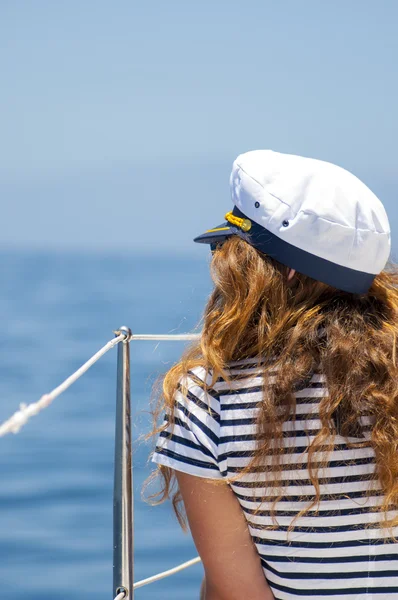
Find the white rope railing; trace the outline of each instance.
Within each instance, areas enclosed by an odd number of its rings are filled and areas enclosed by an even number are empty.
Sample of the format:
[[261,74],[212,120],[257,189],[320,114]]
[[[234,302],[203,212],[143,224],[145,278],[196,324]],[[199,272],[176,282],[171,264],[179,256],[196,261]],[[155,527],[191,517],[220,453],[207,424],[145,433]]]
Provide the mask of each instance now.
[[47,407],[60,395],[76,381],[94,364],[106,353],[120,342],[126,338],[126,334],[121,334],[110,341],[76,371],[61,384],[47,394],[44,394],[38,401],[28,405],[24,404],[20,404],[20,409],[14,413],[11,417],[0,426],[0,437],[10,433],[18,433],[31,417],[36,415]]
[[157,581],[161,579],[172,575],[184,569],[194,565],[202,561],[199,556],[195,558],[185,562],[178,566],[160,573],[156,575],[152,576],[134,583],[133,588],[136,589],[140,587],[144,586]]
[[[134,590],[172,575],[201,562],[201,558],[199,556],[175,567],[165,571],[139,581],[133,584],[133,588]],[[122,600],[126,597],[126,593],[122,590],[113,600]]]
[[[19,410],[14,413],[11,417],[0,425],[0,437],[4,436],[9,433],[18,433],[23,426],[28,422],[30,418],[38,414],[47,407],[59,396],[81,377],[92,366],[105,354],[122,341],[146,340],[149,341],[195,341],[200,338],[200,334],[133,334],[129,337],[125,332],[115,331],[116,337],[103,346],[103,347],[62,383],[50,392],[44,395],[36,402],[27,405],[22,403]],[[172,575],[201,561],[199,556],[175,567],[139,581],[133,584],[133,588],[136,589]],[[121,591],[113,600],[123,600],[126,596],[126,591]]]
[[137,340],[160,341],[192,341],[199,340],[201,334],[139,334],[132,334],[131,341]]
[[[47,407],[60,395],[76,381],[94,364],[106,353],[120,342],[126,339],[126,334],[115,331],[116,337],[110,341],[76,371],[61,384],[50,392],[44,395],[36,402],[29,404],[20,404],[20,408],[6,421],[0,425],[0,437],[10,433],[18,433],[31,417],[36,415]],[[158,341],[192,341],[200,339],[200,334],[132,334],[129,341],[139,340]]]

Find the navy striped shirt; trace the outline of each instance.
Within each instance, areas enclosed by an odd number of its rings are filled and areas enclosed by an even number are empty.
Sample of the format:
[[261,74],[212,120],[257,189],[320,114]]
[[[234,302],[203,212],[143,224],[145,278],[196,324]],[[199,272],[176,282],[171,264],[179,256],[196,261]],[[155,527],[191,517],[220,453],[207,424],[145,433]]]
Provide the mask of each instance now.
[[[314,488],[309,478],[306,449],[320,429],[318,408],[320,399],[328,394],[323,374],[314,374],[305,389],[296,392],[296,419],[286,421],[283,426],[284,432],[281,483],[283,495],[275,506],[277,525],[273,530],[263,527],[272,525],[271,510],[274,498],[270,494],[271,480],[267,481],[267,489],[260,484],[267,479],[267,473],[248,473],[230,485],[239,501],[246,518],[251,535],[259,553],[266,577],[276,599],[285,600],[310,597],[314,600],[330,597],[339,600],[367,599],[378,600],[398,598],[398,546],[379,525],[380,515],[377,510],[383,498],[375,474],[374,453],[370,445],[355,449],[348,447],[345,438],[336,435],[334,449],[330,454],[328,467],[319,472],[321,497],[320,506],[295,521],[293,532],[287,529],[298,514],[314,497]],[[250,360],[230,363],[231,383],[220,379],[206,393],[194,378],[205,380],[205,369],[195,368],[187,382],[188,395],[176,392],[174,414],[176,424],[160,434],[152,461],[199,477],[225,479],[235,476],[249,461],[256,442],[256,422],[258,407],[263,395],[263,380],[257,364]],[[370,419],[362,416],[365,438],[369,438]],[[268,501],[260,502],[266,491]],[[393,532],[398,537],[398,528]]]

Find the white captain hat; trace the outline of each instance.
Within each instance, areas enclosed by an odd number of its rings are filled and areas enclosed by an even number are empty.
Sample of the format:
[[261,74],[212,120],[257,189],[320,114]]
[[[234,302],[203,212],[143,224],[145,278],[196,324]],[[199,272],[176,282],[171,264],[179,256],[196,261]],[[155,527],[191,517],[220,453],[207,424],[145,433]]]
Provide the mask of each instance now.
[[354,175],[342,168],[324,161],[265,150],[256,150],[242,154],[234,161],[230,178],[231,195],[234,206],[232,211],[225,215],[226,222],[205,232],[193,240],[200,243],[219,244],[232,235],[238,235],[260,251],[299,272],[337,288],[352,293],[366,293],[371,285],[374,277],[384,269],[390,254],[390,228],[388,218],[382,203],[372,191]]

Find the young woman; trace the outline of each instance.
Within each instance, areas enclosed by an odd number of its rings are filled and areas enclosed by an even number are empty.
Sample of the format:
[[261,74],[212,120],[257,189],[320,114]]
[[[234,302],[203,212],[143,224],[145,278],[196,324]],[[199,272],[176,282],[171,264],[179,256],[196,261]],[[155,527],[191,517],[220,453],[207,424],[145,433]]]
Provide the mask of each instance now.
[[163,483],[162,499],[170,497],[181,521],[178,501],[182,499],[193,537],[206,572],[200,596],[206,600],[338,599],[398,599],[398,369],[395,349],[398,329],[398,276],[394,267],[385,270],[390,250],[389,222],[381,202],[360,180],[341,168],[325,162],[263,150],[246,153],[235,161],[231,176],[233,211],[226,215],[227,222],[195,239],[211,244],[213,255],[211,266],[214,288],[205,310],[202,337],[165,376],[159,410],[166,413],[166,422],[153,432],[159,434],[153,458]]

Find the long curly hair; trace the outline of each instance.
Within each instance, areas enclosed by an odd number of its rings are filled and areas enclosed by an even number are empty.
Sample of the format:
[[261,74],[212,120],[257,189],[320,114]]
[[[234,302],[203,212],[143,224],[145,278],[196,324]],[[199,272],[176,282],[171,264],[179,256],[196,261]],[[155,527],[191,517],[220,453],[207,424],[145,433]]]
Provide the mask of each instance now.
[[[319,406],[320,430],[307,448],[309,477],[314,487],[314,499],[299,515],[303,515],[320,502],[319,470],[328,465],[328,453],[333,450],[336,434],[344,436],[351,447],[371,446],[375,454],[375,475],[384,494],[379,510],[381,526],[391,528],[398,524],[398,517],[388,517],[388,510],[398,505],[398,372],[396,356],[396,341],[398,329],[398,270],[393,264],[376,277],[368,293],[359,295],[341,291],[299,273],[289,282],[287,268],[236,236],[232,236],[216,251],[211,262],[211,271],[214,287],[204,312],[202,334],[199,342],[188,348],[181,360],[166,373],[154,413],[154,424],[151,436],[155,436],[167,426],[157,423],[164,412],[172,417],[175,391],[192,368],[202,366],[212,376],[212,386],[220,376],[228,381],[228,362],[249,358],[257,358],[264,380],[263,398],[258,415],[258,442],[247,465],[236,478],[247,472],[264,471],[265,458],[272,456],[272,468],[266,467],[273,482],[273,497],[281,474],[280,461],[283,443],[282,423],[295,416],[295,391],[319,369],[326,378],[328,396],[321,399]],[[171,469],[159,465],[149,480],[160,475],[161,489],[148,500],[152,503],[159,503],[170,497],[180,523],[184,527],[185,520],[179,505],[181,498]],[[368,434],[364,436],[363,416],[369,417]],[[272,386],[267,384],[272,371]]]

